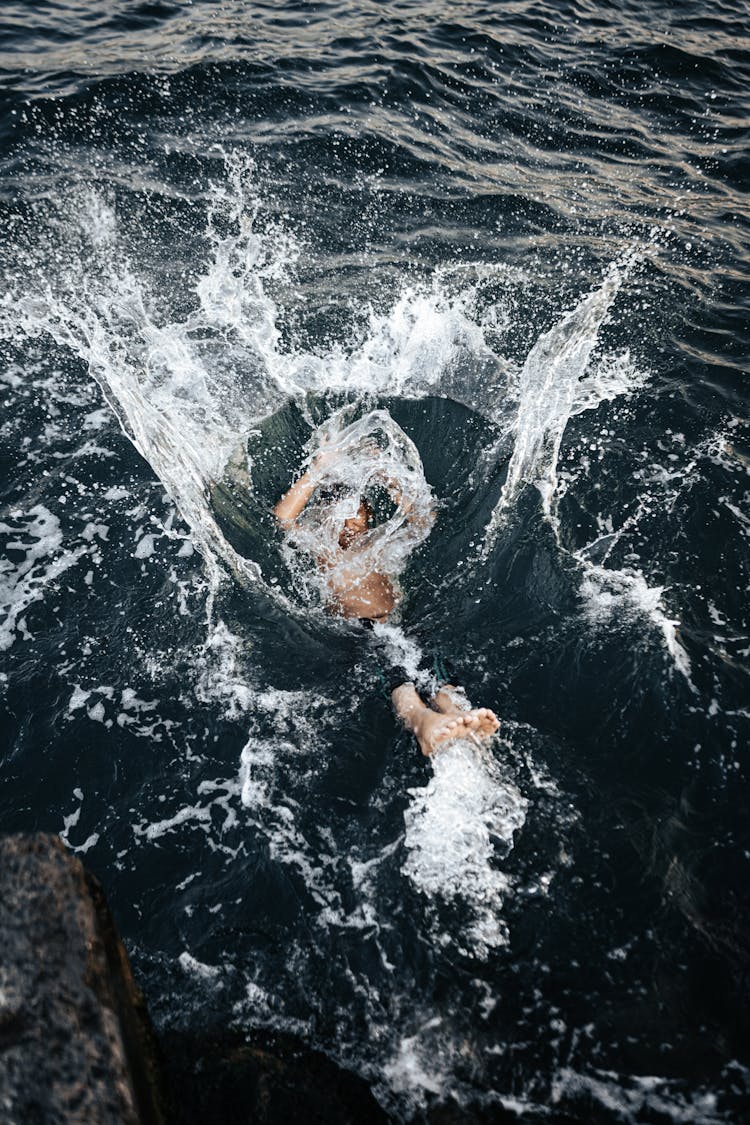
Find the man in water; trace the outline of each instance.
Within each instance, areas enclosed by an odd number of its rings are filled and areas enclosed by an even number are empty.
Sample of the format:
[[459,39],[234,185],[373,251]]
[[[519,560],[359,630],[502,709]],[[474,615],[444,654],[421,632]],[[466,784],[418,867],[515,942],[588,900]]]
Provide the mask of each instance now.
[[[397,605],[397,594],[392,581],[387,575],[363,564],[356,548],[366,535],[373,522],[373,511],[366,499],[361,497],[356,515],[344,519],[334,550],[322,550],[313,557],[317,567],[326,573],[329,611],[347,618],[356,618],[371,627],[377,622],[385,622]],[[487,708],[471,709],[461,690],[446,684],[426,704],[405,672],[399,668],[391,679],[391,698],[395,712],[406,728],[415,735],[424,755],[428,756],[443,742],[465,738],[475,741],[493,735],[499,726],[497,716]],[[333,455],[324,449],[313,460],[313,470],[307,469],[275,505],[274,514],[285,533],[293,533],[299,518],[317,488],[317,475]],[[396,481],[388,481],[388,490],[395,503],[401,502],[401,491]]]

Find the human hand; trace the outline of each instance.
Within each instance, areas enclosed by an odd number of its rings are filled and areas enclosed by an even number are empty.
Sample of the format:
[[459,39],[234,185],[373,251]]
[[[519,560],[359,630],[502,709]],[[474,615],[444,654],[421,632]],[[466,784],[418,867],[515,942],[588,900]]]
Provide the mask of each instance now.
[[[320,448],[314,455],[312,459],[312,467],[317,471],[323,470],[336,459],[337,451],[333,449]],[[330,435],[324,434],[322,438],[322,446],[330,445]]]

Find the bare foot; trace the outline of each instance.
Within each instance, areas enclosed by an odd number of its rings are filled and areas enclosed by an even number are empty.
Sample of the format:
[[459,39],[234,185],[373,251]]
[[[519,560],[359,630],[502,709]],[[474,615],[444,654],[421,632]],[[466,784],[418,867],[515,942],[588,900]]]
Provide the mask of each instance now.
[[458,714],[471,710],[470,704],[463,689],[449,684],[444,684],[430,701],[439,712],[446,714]]
[[462,712],[442,714],[425,707],[414,723],[413,730],[424,756],[429,756],[443,742],[459,739],[476,738],[479,731],[475,731],[476,721],[473,712],[462,713]]
[[499,727],[500,723],[498,718],[492,710],[487,708],[479,708],[474,710],[470,713],[475,717],[478,725],[476,730],[481,737],[489,737],[495,733]]
[[445,684],[435,695],[432,702],[440,713],[444,715],[462,716],[468,729],[481,738],[491,737],[499,727],[499,721],[494,712],[487,708],[472,709],[466,696],[462,689]]
[[451,697],[448,693],[459,689],[442,688],[435,701],[441,710],[433,710],[425,705],[413,683],[405,682],[394,689],[391,698],[397,715],[406,728],[415,735],[424,755],[429,756],[443,742],[460,739],[469,739],[478,744],[480,738],[490,737],[500,724],[493,712],[485,708],[470,709],[467,699],[465,710],[459,706],[461,701]]

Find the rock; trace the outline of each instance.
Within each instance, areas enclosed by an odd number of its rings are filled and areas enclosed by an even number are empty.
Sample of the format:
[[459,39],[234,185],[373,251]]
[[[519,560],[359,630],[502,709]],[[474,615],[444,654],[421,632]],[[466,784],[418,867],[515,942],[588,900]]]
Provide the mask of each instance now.
[[0,838],[0,1125],[198,1125],[253,1123],[268,1125],[297,1121],[312,1125],[382,1125],[387,1119],[365,1082],[291,1036],[200,1028],[188,1032],[164,1031],[159,1047],[99,883],[66,849],[58,837],[42,834]]
[[77,1123],[88,1125],[161,1125],[166,1120],[158,1090],[155,1043],[143,1000],[134,983],[125,950],[118,936],[99,884],[53,835],[39,834],[31,836],[13,836],[0,840],[0,1120],[6,1125]]
[[161,1042],[166,1071],[172,1088],[173,1114],[170,1125],[247,1125],[287,1125],[290,1121],[306,1125],[384,1125],[389,1120],[363,1079],[339,1067],[322,1053],[312,1050],[294,1036],[259,1032],[248,1035],[230,1031],[211,1033],[204,1029],[199,1035],[175,1031],[165,1033]]

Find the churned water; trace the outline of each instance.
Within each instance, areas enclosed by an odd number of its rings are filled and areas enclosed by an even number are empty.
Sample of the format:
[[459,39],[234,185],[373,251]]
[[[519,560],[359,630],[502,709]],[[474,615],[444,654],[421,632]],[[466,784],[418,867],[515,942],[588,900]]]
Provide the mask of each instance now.
[[[464,1120],[722,1122],[745,1120],[750,1105],[748,728],[750,715],[748,318],[750,36],[746,4],[476,2],[330,3],[12,3],[3,5],[0,186],[3,289],[0,317],[3,398],[0,599],[3,830],[56,830],[101,878],[159,1027],[290,1030],[366,1079],[395,1121],[451,1109]],[[397,618],[372,630],[329,617],[308,561],[336,538],[329,509],[312,509],[295,541],[281,536],[270,510],[325,436],[332,456],[316,485],[333,490],[343,520],[358,493],[372,490],[376,518],[363,549],[400,587]],[[490,745],[449,744],[428,762],[394,720],[383,684],[393,664],[434,686],[447,664],[474,703],[496,708],[503,725]]]

